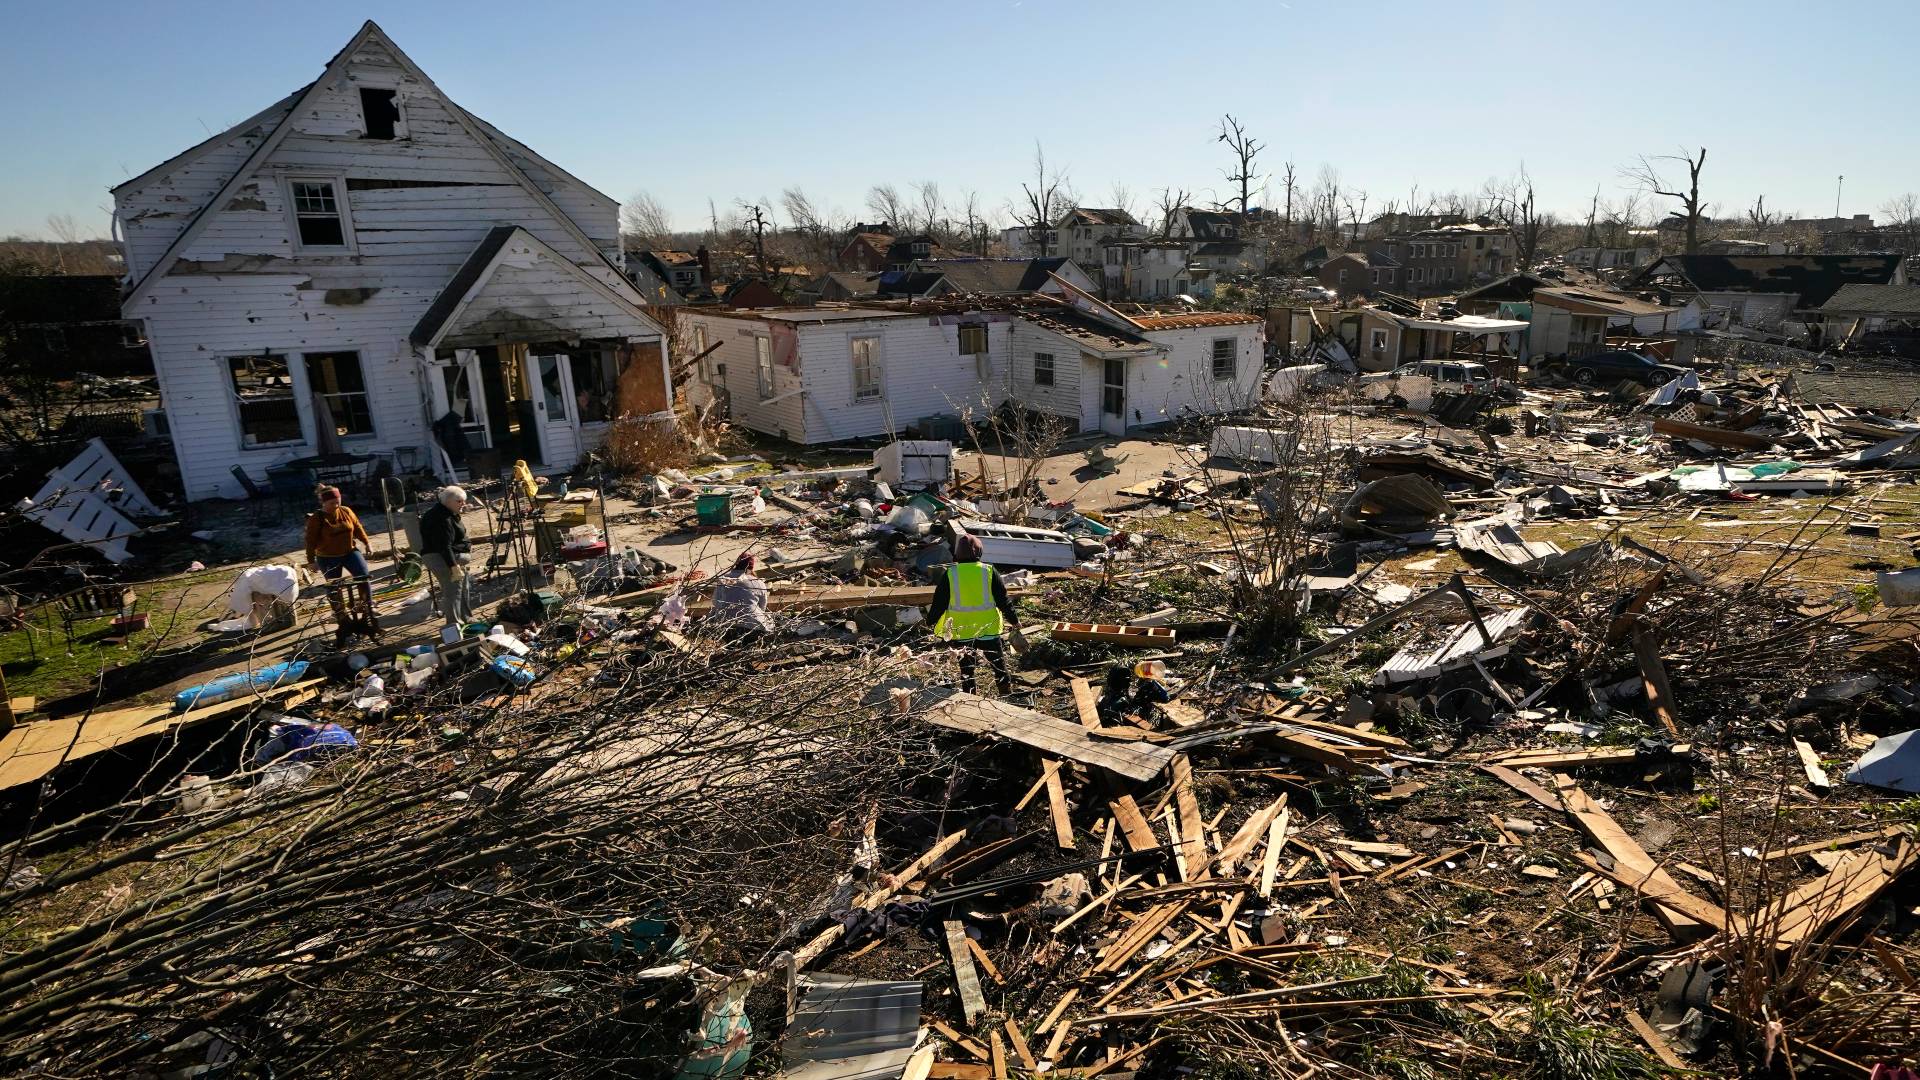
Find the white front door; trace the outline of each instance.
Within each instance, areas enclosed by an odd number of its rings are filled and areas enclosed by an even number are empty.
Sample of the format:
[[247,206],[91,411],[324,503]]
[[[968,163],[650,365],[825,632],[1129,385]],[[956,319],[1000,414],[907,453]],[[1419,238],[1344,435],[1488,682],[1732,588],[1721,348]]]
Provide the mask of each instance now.
[[543,465],[550,469],[570,469],[577,463],[580,453],[579,423],[572,378],[570,358],[563,354],[531,355],[526,358],[528,382],[534,405],[535,427]]
[[1124,436],[1127,428],[1126,397],[1127,361],[1123,358],[1106,358],[1102,364],[1101,403],[1101,428],[1105,433],[1116,436]]

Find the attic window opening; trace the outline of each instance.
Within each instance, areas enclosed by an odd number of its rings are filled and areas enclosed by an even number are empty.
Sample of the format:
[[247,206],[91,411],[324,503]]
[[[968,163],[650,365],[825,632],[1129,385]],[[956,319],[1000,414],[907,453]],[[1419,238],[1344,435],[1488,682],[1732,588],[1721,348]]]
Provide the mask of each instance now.
[[392,140],[398,137],[400,110],[396,99],[397,91],[391,88],[361,87],[358,91],[362,108],[364,125],[363,139],[378,140]]
[[986,326],[971,325],[958,327],[958,350],[960,355],[980,355],[988,352],[988,335]]

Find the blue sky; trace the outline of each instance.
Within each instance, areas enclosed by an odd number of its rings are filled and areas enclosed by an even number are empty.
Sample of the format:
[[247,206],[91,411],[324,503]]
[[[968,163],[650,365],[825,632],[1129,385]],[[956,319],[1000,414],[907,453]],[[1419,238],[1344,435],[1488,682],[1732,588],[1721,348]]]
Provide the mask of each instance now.
[[859,218],[869,185],[935,179],[950,198],[972,189],[994,210],[1017,194],[1038,140],[1090,205],[1106,205],[1114,182],[1127,185],[1143,208],[1163,185],[1225,197],[1217,118],[1231,110],[1268,146],[1264,169],[1291,159],[1309,181],[1326,162],[1369,197],[1369,213],[1418,184],[1422,191],[1471,190],[1526,163],[1546,209],[1581,215],[1597,183],[1606,199],[1621,194],[1620,166],[1637,156],[1707,146],[1706,195],[1728,214],[1766,194],[1768,206],[1811,216],[1833,212],[1836,175],[1846,175],[1843,213],[1875,213],[1894,194],[1920,189],[1920,121],[1902,104],[1920,34],[1920,6],[1907,1],[1826,3],[1266,3],[1245,5],[1011,0],[983,3],[549,3],[419,0],[348,5],[0,0],[1,144],[13,148],[0,179],[0,234],[44,235],[48,215],[64,214],[105,235],[109,188],[310,81],[365,17],[377,20],[454,99],[618,199],[646,189],[686,228],[704,224],[708,198],[725,208],[798,185],[822,203]]

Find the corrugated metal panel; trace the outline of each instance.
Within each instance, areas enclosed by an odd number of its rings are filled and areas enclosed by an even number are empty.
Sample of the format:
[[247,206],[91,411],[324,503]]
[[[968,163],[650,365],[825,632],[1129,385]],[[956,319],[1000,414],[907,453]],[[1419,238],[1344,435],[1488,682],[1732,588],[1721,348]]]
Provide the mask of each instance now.
[[1491,659],[1505,654],[1507,646],[1499,643],[1518,629],[1526,614],[1526,608],[1518,608],[1488,616],[1483,620],[1494,642],[1486,642],[1471,622],[1453,627],[1436,647],[1410,646],[1401,650],[1380,667],[1375,678],[1375,685],[1390,685],[1431,677],[1459,667],[1469,666],[1474,658]]
[[822,974],[802,975],[784,1043],[781,1077],[791,1080],[890,1080],[901,1073],[917,1042],[923,989],[921,982],[885,982]]

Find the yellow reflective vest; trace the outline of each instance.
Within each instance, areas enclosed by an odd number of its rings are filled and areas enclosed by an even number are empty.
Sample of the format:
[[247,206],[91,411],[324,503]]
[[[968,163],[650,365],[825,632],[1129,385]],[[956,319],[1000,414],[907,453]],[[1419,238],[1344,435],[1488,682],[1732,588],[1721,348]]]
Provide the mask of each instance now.
[[994,602],[992,586],[994,570],[988,563],[952,563],[947,572],[948,606],[934,627],[934,634],[956,640],[970,640],[999,637],[1003,630],[1003,617]]

